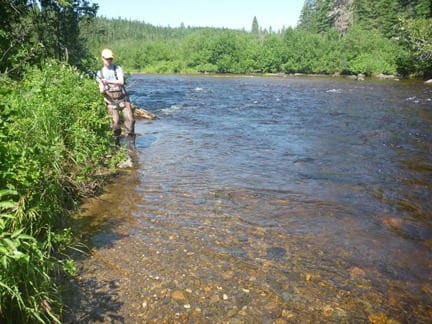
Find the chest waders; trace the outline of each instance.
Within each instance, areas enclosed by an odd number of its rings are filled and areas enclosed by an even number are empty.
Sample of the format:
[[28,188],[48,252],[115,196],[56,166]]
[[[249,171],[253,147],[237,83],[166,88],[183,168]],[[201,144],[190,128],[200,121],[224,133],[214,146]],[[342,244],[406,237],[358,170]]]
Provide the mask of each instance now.
[[[135,149],[135,136],[134,128],[135,122],[131,104],[126,90],[123,85],[115,85],[109,84],[105,86],[104,99],[104,103],[111,118],[111,127],[116,144],[120,145],[121,130],[120,111],[122,112],[127,135],[127,143],[128,149],[133,150]],[[118,80],[117,73],[117,66],[113,64],[115,78]],[[100,75],[101,79],[104,79],[103,73],[103,69],[100,69]]]

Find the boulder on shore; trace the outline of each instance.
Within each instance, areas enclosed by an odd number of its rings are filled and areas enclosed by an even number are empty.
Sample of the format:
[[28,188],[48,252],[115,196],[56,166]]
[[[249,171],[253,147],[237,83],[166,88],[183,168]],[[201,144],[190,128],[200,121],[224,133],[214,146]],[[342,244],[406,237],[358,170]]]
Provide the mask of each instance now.
[[138,107],[134,104],[132,104],[132,107],[134,114],[135,119],[146,119],[153,120],[158,119],[158,117],[152,113],[142,108]]
[[425,84],[432,85],[432,79],[428,79],[430,80],[425,81]]

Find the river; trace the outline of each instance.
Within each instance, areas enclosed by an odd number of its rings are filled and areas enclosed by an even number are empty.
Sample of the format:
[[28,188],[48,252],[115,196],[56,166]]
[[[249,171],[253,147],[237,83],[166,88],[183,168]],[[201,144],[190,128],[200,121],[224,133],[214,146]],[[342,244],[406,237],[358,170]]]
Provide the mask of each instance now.
[[432,312],[432,88],[415,81],[352,80],[320,77],[254,77],[133,75],[128,81],[132,101],[160,117],[154,121],[137,120],[137,165],[107,187],[104,194],[85,202],[77,220],[79,231],[88,243],[88,253],[77,258],[79,274],[73,284],[75,290],[66,297],[69,312],[64,322],[170,323],[431,323]]

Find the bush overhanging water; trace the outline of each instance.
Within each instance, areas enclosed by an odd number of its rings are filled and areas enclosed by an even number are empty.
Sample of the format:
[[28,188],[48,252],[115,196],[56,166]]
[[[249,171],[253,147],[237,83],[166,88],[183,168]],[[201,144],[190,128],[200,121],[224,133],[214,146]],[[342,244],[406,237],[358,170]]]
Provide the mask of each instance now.
[[41,68],[33,67],[26,69],[22,82],[16,83],[7,78],[0,79],[0,92],[2,96],[0,114],[0,213],[0,321],[31,322],[59,322],[61,310],[61,302],[55,277],[74,273],[74,264],[67,256],[72,240],[67,224],[68,211],[72,210],[80,199],[99,185],[95,174],[102,168],[113,168],[116,159],[106,159],[111,152],[111,133],[108,126],[109,120],[94,82],[69,65],[52,60],[43,64]]

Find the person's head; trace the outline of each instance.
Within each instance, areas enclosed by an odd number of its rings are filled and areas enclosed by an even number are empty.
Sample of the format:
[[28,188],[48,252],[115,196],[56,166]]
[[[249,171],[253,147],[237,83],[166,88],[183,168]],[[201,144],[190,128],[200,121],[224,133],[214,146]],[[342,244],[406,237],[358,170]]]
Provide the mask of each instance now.
[[114,56],[111,50],[107,48],[105,49],[103,49],[101,53],[102,59],[103,60],[105,65],[109,65],[111,64],[114,57]]

